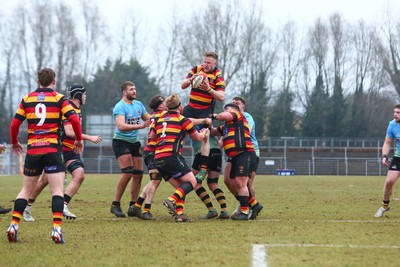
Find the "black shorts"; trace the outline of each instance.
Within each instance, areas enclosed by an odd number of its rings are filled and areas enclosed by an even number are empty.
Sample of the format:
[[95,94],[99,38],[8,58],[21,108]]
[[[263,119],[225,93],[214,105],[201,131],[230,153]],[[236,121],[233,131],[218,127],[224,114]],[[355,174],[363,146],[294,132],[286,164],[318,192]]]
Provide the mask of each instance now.
[[154,152],[144,152],[144,162],[147,167],[148,170],[152,170],[157,169],[155,164],[154,161]]
[[253,172],[253,170],[256,174],[258,168],[259,162],[259,158],[256,154],[255,152],[251,152],[251,158],[250,167],[250,171]]
[[65,164],[62,152],[57,153],[53,153],[33,155],[26,155],[24,167],[24,176],[37,176],[41,175],[43,171],[46,173],[52,173],[65,172]]
[[112,145],[115,156],[117,158],[123,155],[129,154],[133,157],[142,157],[141,150],[140,151],[141,144],[139,141],[132,143],[123,140],[117,139],[113,139]]
[[187,118],[211,118],[213,110],[212,108],[202,109],[195,109],[192,107],[188,105],[184,107],[182,115],[186,117]]
[[400,171],[400,157],[393,157],[393,158],[390,164],[389,169],[389,170]]
[[238,176],[249,176],[251,172],[250,168],[250,164],[251,158],[252,156],[250,152],[243,152],[231,158],[232,168],[231,166],[231,171],[229,175],[229,177],[233,179],[237,177]]
[[70,160],[78,160],[82,162],[80,155],[81,154],[77,154],[73,151],[67,151],[63,150],[63,153],[64,161],[67,162]]
[[166,176],[171,177],[175,179],[178,179],[183,176],[190,172],[191,172],[190,166],[188,165],[183,157],[178,155],[173,155],[169,157],[164,157],[159,159],[155,159],[154,161],[157,168],[159,172]]
[[[73,170],[74,170],[79,166],[83,168],[84,168],[84,164],[80,156],[80,154],[77,154],[73,151],[65,151],[64,149],[63,154],[65,165],[68,161],[72,161],[67,165],[66,164],[66,168],[72,175]],[[73,166],[73,169],[70,168]]]
[[[211,148],[210,151],[208,165],[208,170],[211,171],[221,172],[222,158],[222,154],[220,149],[216,148]],[[195,157],[192,164],[192,169],[200,171],[201,159],[201,153],[197,153],[195,156]]]

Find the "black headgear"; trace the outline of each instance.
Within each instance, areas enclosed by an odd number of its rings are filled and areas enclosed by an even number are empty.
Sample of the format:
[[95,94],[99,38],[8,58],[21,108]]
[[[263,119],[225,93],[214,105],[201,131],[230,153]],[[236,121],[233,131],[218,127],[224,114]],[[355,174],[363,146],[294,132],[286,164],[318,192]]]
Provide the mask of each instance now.
[[164,102],[164,97],[160,95],[155,95],[157,96],[152,97],[149,102],[149,107],[155,111],[157,110],[160,104]]
[[226,109],[224,108],[231,107],[239,111],[240,111],[240,109],[238,105],[231,103],[227,103],[229,104],[225,104],[223,108]]
[[85,87],[79,84],[75,84],[68,88],[68,97],[72,99],[76,99],[80,101],[80,104],[82,104],[82,97],[86,92]]

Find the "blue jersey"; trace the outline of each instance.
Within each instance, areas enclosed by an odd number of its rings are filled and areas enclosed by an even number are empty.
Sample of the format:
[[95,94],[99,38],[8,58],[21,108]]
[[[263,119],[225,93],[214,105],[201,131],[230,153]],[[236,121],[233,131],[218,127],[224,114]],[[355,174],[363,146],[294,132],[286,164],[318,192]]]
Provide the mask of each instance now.
[[245,112],[243,112],[244,115],[251,129],[250,137],[254,147],[255,152],[258,157],[260,157],[260,152],[258,142],[256,138],[255,129],[255,123],[253,118],[249,113]]
[[[201,153],[201,145],[202,141],[195,141],[191,138],[190,137],[190,141],[194,151],[194,155]],[[210,149],[219,148],[218,142],[215,136],[211,136],[211,134],[209,138],[210,144]],[[200,129],[198,125],[195,125],[196,130],[200,131]]]
[[[146,109],[140,101],[133,100],[133,103],[128,103],[122,100],[121,100],[114,106],[113,113],[114,121],[116,121],[116,118],[120,116],[124,116],[126,125],[127,123],[132,125],[141,123],[140,121],[147,113]],[[133,143],[139,141],[138,137],[139,133],[139,130],[125,131],[119,131],[116,125],[114,132],[114,139],[118,139]]]
[[400,157],[400,123],[397,123],[394,118],[392,121],[390,121],[388,126],[386,134],[386,138],[392,139],[392,140],[394,139],[396,143],[396,147],[394,156],[396,157]]
[[[193,141],[192,137],[191,139],[190,137],[190,141],[192,145],[194,151],[194,155],[201,153],[201,145],[202,141]],[[216,148],[220,149],[218,143],[218,142],[215,136],[211,136],[211,134],[209,138],[210,144],[210,149],[214,149]]]

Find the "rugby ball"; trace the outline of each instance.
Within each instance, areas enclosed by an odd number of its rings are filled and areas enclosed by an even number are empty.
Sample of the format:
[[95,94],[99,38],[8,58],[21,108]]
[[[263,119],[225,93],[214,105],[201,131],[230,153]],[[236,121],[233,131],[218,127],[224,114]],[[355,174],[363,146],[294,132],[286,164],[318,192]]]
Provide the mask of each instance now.
[[192,83],[192,87],[194,88],[198,88],[203,82],[204,81],[207,79],[207,75],[204,73],[200,73],[193,79]]

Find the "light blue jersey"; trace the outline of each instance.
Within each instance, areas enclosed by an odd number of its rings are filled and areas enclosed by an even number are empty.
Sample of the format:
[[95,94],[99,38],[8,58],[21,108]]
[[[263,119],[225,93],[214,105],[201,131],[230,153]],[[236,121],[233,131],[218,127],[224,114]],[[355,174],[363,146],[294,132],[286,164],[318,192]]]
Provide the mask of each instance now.
[[397,123],[394,118],[392,121],[390,121],[388,126],[386,134],[386,138],[394,139],[396,143],[396,147],[394,156],[396,157],[400,157],[400,123]]
[[[202,141],[193,141],[192,137],[191,139],[190,137],[190,141],[192,145],[194,151],[194,155],[201,153],[201,145]],[[216,148],[220,149],[217,141],[215,136],[211,136],[211,134],[209,138],[210,142],[210,149],[214,149]]]
[[256,138],[255,129],[255,123],[253,118],[249,113],[245,112],[243,112],[244,115],[248,123],[251,128],[251,132],[250,134],[251,140],[253,144],[255,152],[258,158],[259,156],[260,158],[260,152],[258,142]]
[[[195,141],[191,138],[190,137],[190,141],[194,151],[194,155],[201,153],[201,145],[202,141]],[[219,150],[219,146],[216,137],[210,135],[209,139],[210,141],[210,149],[218,148]],[[195,124],[195,128],[199,131],[199,127],[196,125]]]
[[[114,106],[113,113],[114,121],[116,121],[116,118],[120,116],[124,116],[126,124],[134,125],[139,124],[141,119],[148,113],[145,108],[141,102],[136,100],[133,100],[132,104],[121,100]],[[113,138],[122,140],[133,143],[139,141],[138,137],[139,133],[139,130],[125,131],[119,131],[116,125]]]

